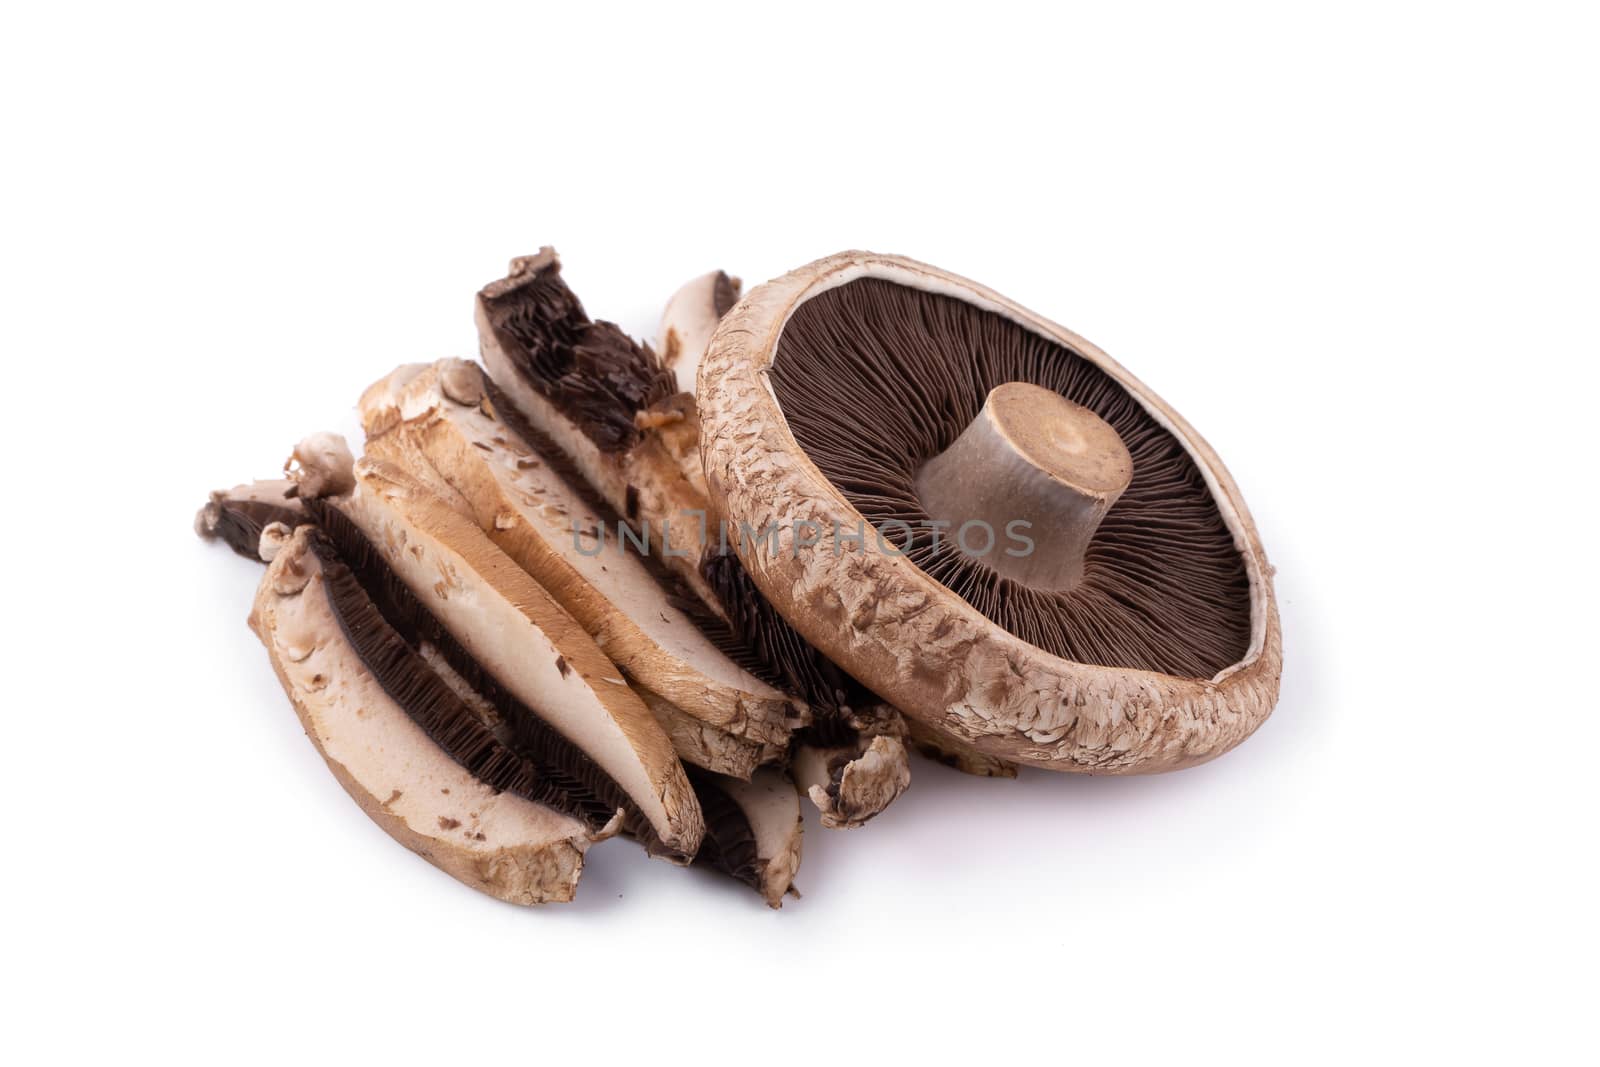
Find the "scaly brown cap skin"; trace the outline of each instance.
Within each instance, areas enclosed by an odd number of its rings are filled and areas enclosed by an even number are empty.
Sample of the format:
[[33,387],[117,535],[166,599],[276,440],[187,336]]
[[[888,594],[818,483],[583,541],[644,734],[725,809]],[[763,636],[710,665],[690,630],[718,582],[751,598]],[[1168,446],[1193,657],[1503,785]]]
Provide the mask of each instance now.
[[[1281,636],[1267,559],[1239,490],[1210,446],[1170,407],[1105,353],[1075,334],[966,279],[902,257],[855,251],[819,260],[755,289],[721,321],[699,373],[701,439],[708,489],[725,519],[758,531],[774,523],[782,531],[775,540],[749,536],[737,547],[742,561],[763,593],[808,641],[902,711],[995,756],[1056,770],[1095,773],[1147,773],[1181,768],[1214,758],[1240,742],[1263,722],[1276,702],[1281,666]],[[1008,633],[905,558],[879,549],[870,533],[861,545],[845,541],[842,552],[794,547],[796,521],[854,532],[863,518],[800,449],[767,380],[780,336],[795,308],[821,292],[867,276],[955,298],[1000,315],[1077,353],[1107,373],[1177,439],[1199,468],[1243,559],[1249,582],[1251,637],[1244,657],[1207,680],[1075,662],[1055,656]]]

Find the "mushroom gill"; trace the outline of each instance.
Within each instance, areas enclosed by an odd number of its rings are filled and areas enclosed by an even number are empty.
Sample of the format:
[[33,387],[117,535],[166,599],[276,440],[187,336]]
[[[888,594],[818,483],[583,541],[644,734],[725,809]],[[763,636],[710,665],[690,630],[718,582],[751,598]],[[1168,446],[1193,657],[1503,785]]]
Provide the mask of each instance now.
[[[956,298],[873,278],[859,278],[802,301],[784,326],[770,370],[771,387],[794,438],[812,462],[892,547],[1004,629],[1047,652],[1075,662],[1208,679],[1246,656],[1251,630],[1249,583],[1245,565],[1201,472],[1180,442],[1116,381],[1081,355],[1004,317]],[[1006,543],[1005,522],[994,522],[981,552],[969,553],[954,535],[962,517],[948,468],[954,461],[981,465],[962,484],[982,485],[981,466],[995,456],[967,432],[995,413],[990,394],[1013,383],[1029,383],[1069,400],[1060,414],[1092,448],[1107,446],[1105,424],[1132,460],[1131,479],[1111,455],[1085,482],[1090,487],[1058,514],[1031,506],[1026,490],[971,513],[988,522],[999,518],[994,507],[1035,523],[1024,535],[1040,556],[1063,554],[1049,575],[1008,569],[994,546]],[[1008,439],[1031,473],[1055,488],[1070,480]],[[1081,545],[1065,531],[1075,523]]]
[[590,320],[576,296],[561,279],[554,251],[548,249],[512,265],[523,273],[484,289],[482,300],[489,323],[524,379],[579,427],[603,452],[625,449],[637,443],[641,435],[634,416],[676,392],[675,376],[650,349],[637,345],[612,322]]
[[755,834],[748,817],[711,772],[690,766],[686,769],[702,808],[706,824],[706,832],[693,863],[723,873],[753,888],[760,889],[762,872]]

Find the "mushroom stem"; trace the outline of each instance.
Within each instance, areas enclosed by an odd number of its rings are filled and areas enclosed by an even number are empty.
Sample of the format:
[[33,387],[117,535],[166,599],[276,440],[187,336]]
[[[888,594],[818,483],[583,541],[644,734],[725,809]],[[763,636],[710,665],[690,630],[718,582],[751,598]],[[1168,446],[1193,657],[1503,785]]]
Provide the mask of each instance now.
[[1131,481],[1133,460],[1116,431],[1091,411],[1050,390],[1026,382],[1009,382],[992,389],[978,415],[946,450],[926,463],[915,478],[919,498],[932,519],[950,525],[940,533],[954,541],[961,551],[1008,578],[1037,589],[1055,591],[1073,588],[1082,578],[1085,553],[1099,523]]

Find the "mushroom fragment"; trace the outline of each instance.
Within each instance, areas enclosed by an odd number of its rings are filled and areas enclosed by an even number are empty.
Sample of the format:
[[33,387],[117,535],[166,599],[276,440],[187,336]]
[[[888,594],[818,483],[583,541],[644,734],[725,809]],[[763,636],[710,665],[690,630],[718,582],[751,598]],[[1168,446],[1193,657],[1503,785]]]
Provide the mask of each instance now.
[[476,312],[482,357],[491,380],[524,419],[552,442],[602,498],[627,521],[639,525],[659,548],[658,557],[710,606],[718,603],[698,568],[708,543],[703,478],[683,473],[698,468],[698,446],[692,396],[677,392],[674,377],[649,349],[636,345],[612,323],[590,320],[577,298],[564,283],[554,250],[546,247],[536,255],[512,260],[510,274],[479,292]]
[[668,735],[679,758],[687,764],[723,775],[747,780],[757,767],[780,763],[786,759],[788,743],[754,741],[711,725],[706,719],[703,709],[689,710],[672,703],[647,689],[637,686],[635,690]]
[[758,890],[771,908],[780,908],[784,895],[795,891],[792,883],[800,862],[803,824],[795,785],[775,768],[763,768],[747,781],[698,771],[690,773],[706,816],[707,834],[694,863],[721,871]]
[[909,786],[910,774],[904,746],[894,737],[881,735],[860,735],[848,744],[830,747],[811,745],[796,749],[794,768],[797,781],[817,808],[824,827],[833,829],[857,828],[881,812]]
[[195,516],[195,531],[202,539],[222,541],[242,557],[256,561],[271,561],[261,548],[263,533],[270,527],[277,526],[289,531],[308,520],[296,497],[298,492],[295,483],[287,479],[247,482],[228,490],[215,491]]
[[356,487],[352,493],[322,502],[321,525],[338,529],[334,513],[349,520],[403,585],[466,653],[455,666],[479,671],[472,684],[512,699],[513,710],[527,709],[584,752],[624,792],[631,805],[624,826],[654,852],[684,860],[698,849],[704,823],[690,786],[665,732],[590,637],[544,590],[468,520],[402,470],[368,456],[355,465]]
[[354,488],[353,457],[343,436],[328,432],[317,432],[298,442],[284,465],[285,475],[295,482],[298,495],[313,498],[332,496],[349,492]]
[[599,837],[579,821],[478,780],[427,737],[366,669],[337,620],[328,596],[322,562],[308,544],[313,531],[302,527],[275,557],[259,588],[250,619],[303,726],[343,788],[386,833],[451,876],[502,900],[523,905],[572,899],[588,846]]
[[[813,263],[754,290],[722,321],[701,368],[698,396],[706,478],[715,505],[732,523],[781,526],[778,538],[740,543],[738,553],[754,583],[809,642],[906,713],[993,756],[1059,769],[1126,774],[1173,769],[1215,757],[1248,736],[1269,713],[1277,695],[1282,650],[1269,566],[1238,490],[1210,447],[1150,390],[1090,343],[976,284],[905,258],[852,251]],[[863,534],[837,552],[798,549],[794,523]],[[1015,507],[985,499],[974,489],[988,478],[1012,488]],[[974,537],[959,536],[941,523],[973,523]],[[1013,530],[993,529],[996,517],[1020,522]],[[1124,448],[1132,470],[1122,486]]]
[[[404,467],[410,475],[442,484],[441,497],[453,502],[578,620],[663,720],[680,756],[712,770],[743,777],[786,746],[797,711],[790,699],[740,665],[726,650],[735,644],[724,623],[699,607],[693,596],[667,586],[628,545],[614,514],[576,475],[563,476],[559,454],[537,450],[491,400],[490,387],[477,366],[457,359],[401,367],[366,390],[360,406],[368,437],[367,452]],[[709,635],[718,629],[725,633],[720,643]]]

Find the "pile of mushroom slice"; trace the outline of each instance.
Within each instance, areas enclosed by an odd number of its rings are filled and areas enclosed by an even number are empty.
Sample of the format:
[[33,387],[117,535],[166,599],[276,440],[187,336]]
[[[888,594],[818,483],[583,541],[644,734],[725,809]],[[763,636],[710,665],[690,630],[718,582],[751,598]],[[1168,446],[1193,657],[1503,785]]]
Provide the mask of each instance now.
[[1273,707],[1281,653],[1269,568],[1234,483],[1205,443],[1151,392],[1087,342],[970,282],[903,258],[850,252],[806,266],[739,299],[739,282],[719,271],[692,280],[668,302],[655,352],[586,313],[545,248],[478,293],[477,320],[483,365],[457,359],[401,366],[377,379],[359,400],[366,447],[358,460],[337,436],[317,434],[296,446],[282,477],[212,494],[196,519],[196,532],[268,564],[249,618],[307,732],[344,788],[387,833],[457,879],[505,901],[528,904],[572,899],[589,847],[611,838],[633,839],[654,856],[731,875],[775,908],[795,889],[805,797],[828,829],[862,827],[908,788],[911,749],[973,774],[1014,777],[1020,764],[1094,773],[1158,772],[1213,758],[1247,736]]

